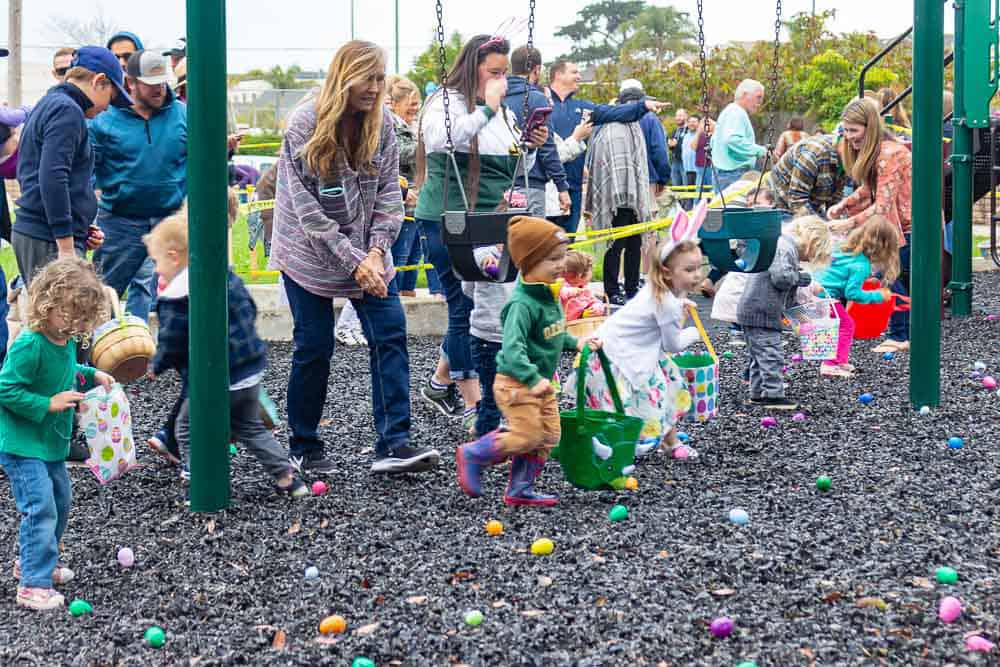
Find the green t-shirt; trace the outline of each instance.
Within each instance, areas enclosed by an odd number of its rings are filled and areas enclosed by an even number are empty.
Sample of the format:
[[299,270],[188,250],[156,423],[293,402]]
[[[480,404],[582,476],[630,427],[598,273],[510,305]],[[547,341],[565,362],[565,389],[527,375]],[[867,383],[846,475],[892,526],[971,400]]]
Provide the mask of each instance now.
[[0,374],[0,452],[51,462],[64,460],[68,454],[72,430],[74,409],[52,414],[48,412],[51,396],[76,388],[77,373],[81,374],[87,386],[93,384],[96,369],[76,364],[76,342],[72,340],[61,346],[50,341],[44,334],[25,329],[9,349]]

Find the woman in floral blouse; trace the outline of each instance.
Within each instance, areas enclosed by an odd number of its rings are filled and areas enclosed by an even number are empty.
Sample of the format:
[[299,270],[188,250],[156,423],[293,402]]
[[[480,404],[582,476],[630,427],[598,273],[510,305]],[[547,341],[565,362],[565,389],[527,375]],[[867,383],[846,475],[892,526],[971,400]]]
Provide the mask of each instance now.
[[[912,157],[908,148],[884,132],[869,133],[865,130],[873,125],[883,128],[877,105],[872,100],[858,99],[848,104],[842,115],[845,146],[845,170],[858,185],[857,189],[841,202],[827,210],[830,219],[843,218],[829,225],[832,232],[845,235],[877,214],[884,217],[898,228],[900,240],[900,275],[891,288],[894,294],[907,295],[909,286],[910,254],[909,246],[912,220],[911,198],[912,182]],[[907,312],[896,312],[890,322],[889,337],[873,350],[880,353],[905,351],[909,350],[909,318]]]

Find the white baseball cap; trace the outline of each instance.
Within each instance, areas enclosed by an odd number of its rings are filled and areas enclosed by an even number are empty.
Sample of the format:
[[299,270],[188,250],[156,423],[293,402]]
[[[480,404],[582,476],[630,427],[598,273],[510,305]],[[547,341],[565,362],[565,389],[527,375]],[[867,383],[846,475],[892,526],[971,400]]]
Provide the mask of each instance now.
[[620,92],[630,89],[637,89],[641,91],[645,91],[643,85],[640,80],[634,79],[626,79],[621,82],[620,87]]
[[170,67],[169,60],[161,54],[150,51],[139,50],[130,57],[126,67],[126,75],[148,85],[158,85],[167,83],[169,79]]

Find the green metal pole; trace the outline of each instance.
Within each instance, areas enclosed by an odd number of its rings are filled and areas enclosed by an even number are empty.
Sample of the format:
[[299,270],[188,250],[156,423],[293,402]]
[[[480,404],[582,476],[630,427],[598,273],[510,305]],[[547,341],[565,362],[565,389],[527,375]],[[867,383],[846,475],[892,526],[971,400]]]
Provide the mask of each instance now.
[[189,371],[191,510],[198,512],[216,511],[228,507],[230,491],[228,442],[229,438],[227,264],[227,192],[226,105],[227,101],[225,0],[187,0],[188,72],[188,204],[190,247],[190,367]]
[[914,0],[913,80],[914,84],[913,159],[911,266],[918,268],[911,272],[912,309],[910,323],[911,343],[910,366],[910,401],[914,407],[938,405],[940,400],[940,369],[941,245],[942,140],[943,48],[943,3],[939,0]]
[[[972,130],[966,121],[966,78],[965,21],[967,5],[977,0],[958,0],[955,4],[954,79],[954,111],[952,121],[954,131],[950,161],[952,165],[952,273],[949,287],[952,291],[952,312],[954,317],[967,317],[971,314],[972,300],[972,199],[973,177]],[[991,0],[978,0],[982,4]]]

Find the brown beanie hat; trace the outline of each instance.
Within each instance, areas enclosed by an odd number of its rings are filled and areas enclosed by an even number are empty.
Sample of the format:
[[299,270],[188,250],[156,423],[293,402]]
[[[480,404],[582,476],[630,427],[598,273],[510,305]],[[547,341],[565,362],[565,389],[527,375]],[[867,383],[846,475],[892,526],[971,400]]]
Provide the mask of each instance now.
[[509,223],[507,239],[510,256],[519,270],[523,273],[527,272],[550,253],[559,244],[568,243],[568,237],[563,228],[542,218],[523,216],[514,216]]

